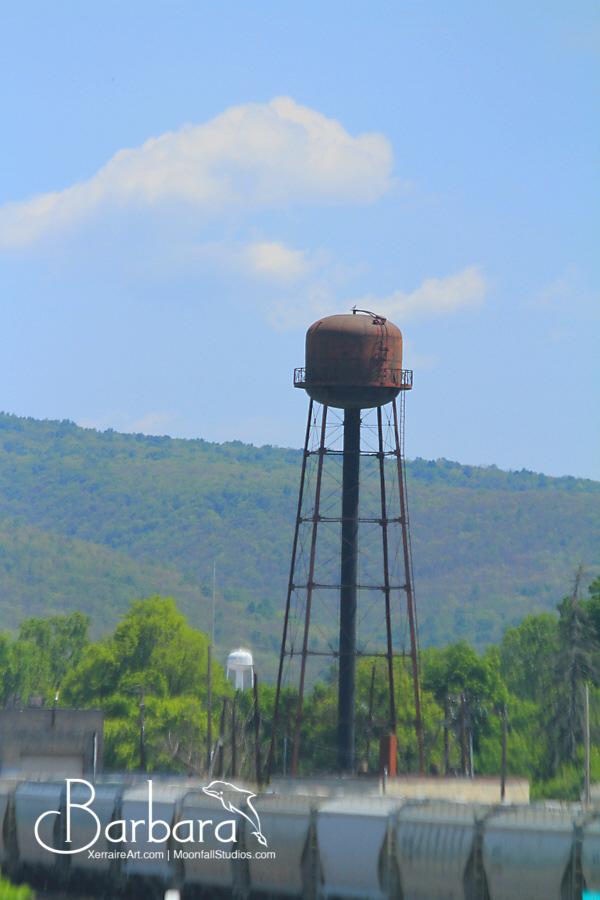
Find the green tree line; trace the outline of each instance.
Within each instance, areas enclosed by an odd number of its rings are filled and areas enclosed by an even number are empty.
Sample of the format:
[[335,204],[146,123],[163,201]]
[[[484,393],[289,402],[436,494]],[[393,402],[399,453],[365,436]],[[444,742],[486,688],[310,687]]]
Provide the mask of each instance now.
[[[190,626],[171,599],[156,596],[133,602],[113,632],[95,641],[89,640],[89,618],[82,613],[25,620],[15,638],[0,634],[0,668],[4,704],[36,693],[64,707],[102,707],[105,715],[105,769],[228,775],[255,780],[264,771],[270,740],[275,691],[272,685],[259,682],[256,701],[251,690],[235,692],[219,662],[212,660],[212,709],[209,747],[208,688],[209,637]],[[507,712],[507,773],[530,778],[533,795],[575,799],[581,791],[583,775],[583,686],[589,686],[592,712],[592,777],[600,779],[599,709],[600,693],[600,577],[593,581],[585,597],[579,571],[572,592],[557,606],[557,612],[528,615],[517,625],[506,628],[501,640],[480,653],[465,640],[421,652],[421,707],[426,765],[429,772],[491,775],[500,772],[503,712]],[[300,733],[299,774],[332,773],[336,763],[337,674],[333,666],[324,680],[314,684],[305,697]],[[377,772],[379,738],[390,731],[390,715],[386,660],[362,658],[357,663],[356,706],[356,765],[364,771]],[[394,668],[399,771],[415,772],[419,765],[412,683],[407,661],[395,659]],[[290,771],[297,694],[295,687],[283,687],[274,757],[274,772]]]

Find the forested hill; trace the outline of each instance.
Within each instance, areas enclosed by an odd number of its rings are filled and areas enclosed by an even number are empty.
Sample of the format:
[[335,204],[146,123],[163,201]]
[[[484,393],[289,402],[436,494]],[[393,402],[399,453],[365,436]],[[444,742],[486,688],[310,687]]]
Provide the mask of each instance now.
[[[250,644],[271,673],[278,650],[296,508],[301,452],[267,446],[258,448],[237,442],[222,444],[83,429],[70,422],[40,421],[0,413],[0,594],[1,630],[14,629],[21,619],[80,610],[91,615],[96,634],[112,628],[131,600],[157,593],[173,596],[192,624],[209,632],[212,621],[213,562],[217,565],[216,643],[223,653],[236,644]],[[600,482],[465,466],[453,462],[416,460],[407,464],[412,542],[422,645],[465,638],[478,648],[499,638],[505,625],[517,623],[526,613],[552,610],[570,588],[574,570],[583,563],[591,581],[600,571]]]

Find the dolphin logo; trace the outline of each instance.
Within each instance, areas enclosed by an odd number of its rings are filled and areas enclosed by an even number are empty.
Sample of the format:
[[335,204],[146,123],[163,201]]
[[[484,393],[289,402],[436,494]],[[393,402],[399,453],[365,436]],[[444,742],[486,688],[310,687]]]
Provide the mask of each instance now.
[[[203,787],[202,790],[206,795],[218,799],[226,811],[237,813],[245,818],[255,830],[251,832],[257,839],[260,844],[267,848],[268,844],[261,830],[260,819],[251,802],[252,798],[257,797],[256,793],[242,789],[230,783],[217,780],[212,782],[207,786]],[[241,795],[245,800],[247,808],[251,814],[250,816],[223,796],[225,792],[235,792]]]

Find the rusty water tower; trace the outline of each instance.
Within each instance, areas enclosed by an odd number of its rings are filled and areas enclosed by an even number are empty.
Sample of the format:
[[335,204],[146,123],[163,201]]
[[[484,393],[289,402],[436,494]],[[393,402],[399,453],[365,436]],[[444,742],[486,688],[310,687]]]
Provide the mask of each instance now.
[[[390,698],[389,731],[395,735],[396,723],[393,670],[395,625],[393,612],[401,595],[406,616],[415,704],[419,767],[424,770],[417,659],[418,645],[404,463],[404,393],[412,387],[412,371],[402,370],[402,335],[398,328],[382,316],[356,309],[349,314],[328,316],[314,323],[306,333],[305,367],[294,370],[294,386],[305,389],[310,398],[295,530],[284,621],[267,776],[271,775],[275,743],[282,730],[281,694],[284,683],[292,684],[291,665],[299,663],[298,699],[295,711],[289,710],[286,743],[294,741],[290,774],[296,774],[307,667],[320,656],[338,659],[338,732],[336,769],[343,774],[355,771],[356,656],[385,656]],[[377,619],[376,611],[382,611],[381,646],[369,646],[370,635],[363,639],[364,646],[357,646],[357,623]],[[366,543],[376,541],[375,574],[366,572],[359,549],[361,528],[368,536]],[[318,595],[324,596],[323,609],[335,609],[335,620],[327,630],[322,621],[315,624],[314,607]],[[364,492],[371,509],[361,509],[361,458],[364,473],[372,477],[373,488]],[[368,594],[367,612],[358,620],[358,598]],[[337,462],[337,475],[327,469]],[[398,535],[394,550],[392,532]]]

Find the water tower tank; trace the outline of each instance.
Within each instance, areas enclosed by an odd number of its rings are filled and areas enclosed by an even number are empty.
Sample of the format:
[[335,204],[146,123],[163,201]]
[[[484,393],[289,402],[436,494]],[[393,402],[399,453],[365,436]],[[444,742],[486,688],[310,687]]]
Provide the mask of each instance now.
[[239,648],[230,653],[227,660],[226,673],[227,681],[231,671],[235,677],[235,688],[243,690],[247,687],[252,686],[253,680],[253,658],[251,652],[245,649]]
[[399,328],[381,316],[357,310],[350,314],[333,315],[315,322],[306,333],[305,367],[295,373],[295,386],[304,387],[312,399],[328,406],[345,409],[362,409],[381,406],[392,401],[403,387],[402,378],[402,335]]

